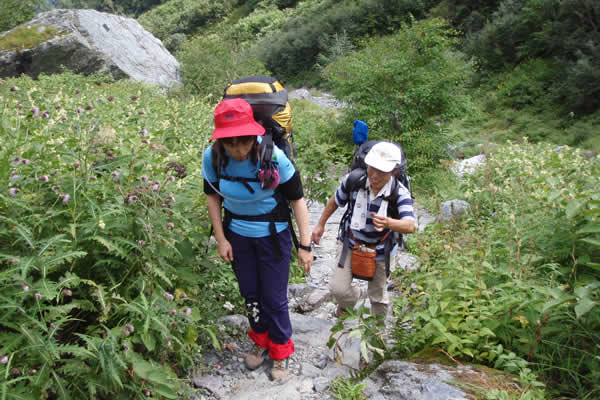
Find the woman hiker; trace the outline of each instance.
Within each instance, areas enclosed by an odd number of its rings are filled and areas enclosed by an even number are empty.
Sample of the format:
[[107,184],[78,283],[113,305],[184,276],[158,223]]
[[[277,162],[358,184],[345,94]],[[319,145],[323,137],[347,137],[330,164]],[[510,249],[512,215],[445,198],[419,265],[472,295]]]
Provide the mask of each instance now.
[[[274,146],[271,171],[262,172],[259,151],[265,129],[254,120],[252,108],[245,100],[236,98],[225,100],[218,104],[214,112],[215,128],[211,137],[214,141],[205,152],[203,158],[204,191],[207,196],[207,207],[217,243],[219,256],[224,260],[231,263],[239,285],[241,295],[245,299],[250,327],[249,336],[254,343],[253,349],[245,356],[245,365],[250,369],[255,369],[264,363],[267,352],[274,361],[271,376],[273,380],[282,380],[289,376],[288,361],[295,348],[291,339],[292,331],[288,308],[287,288],[292,247],[292,231],[288,200],[291,204],[299,231],[298,260],[305,273],[309,273],[313,261],[307,208],[298,171],[282,150]],[[261,179],[266,175],[272,178],[265,186]],[[225,217],[221,219],[221,205],[225,208]]]
[[333,275],[330,281],[330,290],[338,304],[337,313],[338,317],[348,308],[353,308],[360,297],[360,287],[351,284],[356,271],[353,271],[353,250],[360,252],[354,256],[360,259],[361,252],[374,254],[374,274],[370,278],[368,286],[368,294],[371,304],[371,314],[386,317],[388,309],[389,301],[387,292],[386,281],[390,271],[390,260],[397,249],[399,233],[413,233],[415,228],[415,220],[412,199],[410,193],[394,176],[395,169],[402,161],[401,151],[395,144],[388,142],[379,142],[373,146],[364,159],[367,169],[365,174],[355,181],[356,174],[352,173],[345,176],[336,192],[328,201],[312,233],[312,241],[318,245],[324,233],[326,222],[336,209],[348,205],[349,217],[344,220],[338,239],[337,262],[333,269]]

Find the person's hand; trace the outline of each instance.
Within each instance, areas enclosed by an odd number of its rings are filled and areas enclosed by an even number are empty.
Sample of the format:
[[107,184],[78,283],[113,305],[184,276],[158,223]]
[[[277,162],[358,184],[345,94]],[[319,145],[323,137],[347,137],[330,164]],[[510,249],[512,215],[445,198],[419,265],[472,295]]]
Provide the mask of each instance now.
[[324,226],[317,224],[314,228],[311,236],[312,242],[316,244],[319,244],[320,240],[324,233]]
[[299,265],[303,268],[304,273],[308,275],[310,272],[313,261],[314,260],[312,251],[308,251],[303,249],[298,248],[298,261]]
[[224,261],[231,262],[233,261],[233,252],[232,247],[229,241],[225,239],[224,240],[218,241],[218,253],[219,255]]
[[386,216],[378,215],[374,213],[371,213],[371,215],[376,231],[380,232],[384,230],[384,229],[388,227],[388,217]]

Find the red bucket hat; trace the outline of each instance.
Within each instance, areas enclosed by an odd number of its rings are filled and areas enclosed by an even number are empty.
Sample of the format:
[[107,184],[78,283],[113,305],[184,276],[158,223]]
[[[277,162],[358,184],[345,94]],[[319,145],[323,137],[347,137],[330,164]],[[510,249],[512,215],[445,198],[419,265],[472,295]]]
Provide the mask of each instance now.
[[210,140],[232,137],[243,136],[259,136],[263,135],[265,131],[264,127],[255,121],[252,109],[249,103],[243,99],[238,98],[224,100],[216,106],[214,113],[214,120],[215,128]]

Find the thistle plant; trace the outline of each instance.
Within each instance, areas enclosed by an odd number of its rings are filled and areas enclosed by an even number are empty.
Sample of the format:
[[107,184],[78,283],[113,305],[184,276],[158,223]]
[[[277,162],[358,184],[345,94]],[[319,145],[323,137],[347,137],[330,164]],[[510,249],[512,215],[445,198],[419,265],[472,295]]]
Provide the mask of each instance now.
[[[203,267],[213,262],[200,256],[199,248],[207,239],[197,233],[198,220],[206,213],[198,198],[200,179],[198,155],[208,134],[212,108],[193,99],[183,104],[152,92],[150,88],[130,83],[109,84],[99,88],[76,75],[66,74],[32,80],[27,78],[8,80],[0,89],[1,118],[0,171],[0,367],[0,394],[5,397],[103,398],[117,392],[128,398],[145,398],[144,390],[157,397],[176,398],[182,383],[179,374],[196,361],[193,357],[203,345],[219,345],[201,296]],[[142,131],[155,147],[140,144]]]

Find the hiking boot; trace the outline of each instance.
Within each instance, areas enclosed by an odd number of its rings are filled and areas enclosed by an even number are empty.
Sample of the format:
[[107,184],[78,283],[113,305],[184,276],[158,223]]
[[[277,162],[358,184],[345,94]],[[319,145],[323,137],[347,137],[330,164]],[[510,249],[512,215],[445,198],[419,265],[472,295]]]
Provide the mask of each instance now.
[[273,367],[271,371],[271,376],[272,380],[277,382],[281,382],[285,380],[290,377],[290,372],[288,368],[289,364],[289,358],[285,358],[287,359],[275,360],[274,361]]
[[255,344],[254,345],[250,352],[246,356],[244,360],[245,364],[248,369],[253,370],[257,368],[262,365],[265,360],[267,349],[266,349]]

